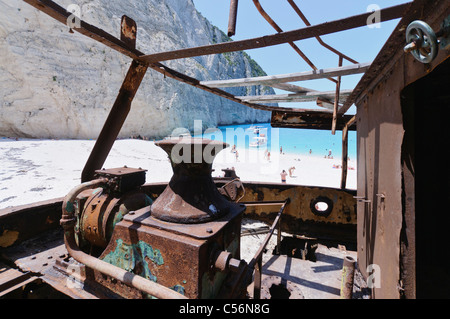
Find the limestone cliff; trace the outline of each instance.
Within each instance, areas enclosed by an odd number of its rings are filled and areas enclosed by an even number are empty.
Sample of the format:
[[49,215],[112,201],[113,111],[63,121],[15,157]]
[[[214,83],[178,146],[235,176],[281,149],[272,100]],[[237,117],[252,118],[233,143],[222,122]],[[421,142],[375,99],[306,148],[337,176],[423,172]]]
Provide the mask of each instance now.
[[[20,0],[0,0],[0,136],[11,136],[45,138],[96,138],[115,99],[132,59],[76,32],[70,33],[69,28]],[[204,128],[222,125],[269,121],[270,113],[249,108],[161,75],[149,69],[134,99],[131,110],[119,137],[138,135],[156,138],[168,135],[177,127],[192,129],[195,120],[202,120]],[[65,8],[70,4],[77,4],[81,10],[81,18],[87,22],[119,37],[121,15],[125,14],[134,19],[138,24],[137,49],[145,53],[153,53],[229,41],[226,35],[202,16],[195,8],[192,0],[135,0],[131,1],[85,0],[57,0],[58,4]],[[213,55],[163,62],[169,67],[200,80],[239,78],[264,74],[260,67],[246,54],[236,52],[219,55]],[[233,95],[274,94],[271,88],[249,87],[228,89]]]

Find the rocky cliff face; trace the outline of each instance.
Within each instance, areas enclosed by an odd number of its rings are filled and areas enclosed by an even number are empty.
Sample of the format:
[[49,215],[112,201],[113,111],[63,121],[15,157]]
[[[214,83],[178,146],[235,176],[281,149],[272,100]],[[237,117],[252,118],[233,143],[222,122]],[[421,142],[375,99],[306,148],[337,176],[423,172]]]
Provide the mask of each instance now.
[[[96,138],[113,104],[132,59],[78,33],[69,33],[69,28],[20,0],[0,0],[0,136],[51,138]],[[194,120],[202,120],[204,128],[222,125],[269,121],[270,113],[249,108],[169,78],[149,69],[132,103],[132,108],[119,137],[138,135],[156,138],[168,135],[176,128],[193,128]],[[58,4],[65,8],[73,2],[80,7],[83,20],[119,37],[121,16],[125,14],[134,19],[138,24],[137,49],[145,53],[153,53],[210,44],[229,40],[224,33],[209,23],[195,8],[192,0],[136,0],[132,1],[84,0],[58,0]],[[167,66],[200,80],[224,79],[263,75],[261,68],[244,53],[229,53],[163,62]],[[237,95],[274,94],[271,88],[229,88],[230,93]]]

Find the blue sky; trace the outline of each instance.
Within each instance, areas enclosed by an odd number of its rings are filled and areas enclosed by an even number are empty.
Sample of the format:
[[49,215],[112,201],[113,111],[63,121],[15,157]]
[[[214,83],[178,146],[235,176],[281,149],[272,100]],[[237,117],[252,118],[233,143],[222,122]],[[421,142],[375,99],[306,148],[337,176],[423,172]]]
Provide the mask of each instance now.
[[[320,37],[328,44],[357,61],[362,62],[372,62],[398,23],[399,19],[381,23],[379,28],[362,27]],[[370,5],[374,4],[381,8],[385,8],[411,1],[403,0],[372,0],[368,1],[360,0],[301,0],[295,0],[296,4],[304,14],[312,25],[340,19],[367,12]],[[293,50],[289,44],[274,46],[246,51],[264,70],[269,75],[284,74],[311,70],[310,66]],[[236,25],[236,35],[231,38],[237,40],[247,39],[277,33],[259,13],[251,0],[240,0]],[[260,0],[261,7],[267,12],[283,31],[287,31],[305,27],[305,25],[286,0]],[[197,10],[213,24],[226,33],[228,26],[229,0],[193,0]],[[329,68],[338,66],[338,56],[323,47],[314,38],[295,42],[297,45],[318,68]],[[322,80],[306,81],[294,83],[298,85],[321,91],[331,91],[335,90],[335,84],[328,80]],[[362,75],[351,75],[342,78],[341,89],[354,89]],[[315,108],[315,102],[305,103],[279,103],[280,106],[294,107]],[[353,106],[348,112],[348,114],[356,112]],[[277,94],[288,93],[276,89]],[[352,64],[344,60],[344,65]]]

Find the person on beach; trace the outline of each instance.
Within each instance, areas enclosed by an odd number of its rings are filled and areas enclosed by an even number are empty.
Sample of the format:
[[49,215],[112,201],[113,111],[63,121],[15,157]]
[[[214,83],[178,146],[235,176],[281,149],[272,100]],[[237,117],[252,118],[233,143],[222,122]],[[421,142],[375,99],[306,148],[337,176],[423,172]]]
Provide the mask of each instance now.
[[282,154],[282,146],[280,146],[280,154]]
[[286,183],[286,178],[287,174],[285,170],[281,170],[283,171],[280,173],[281,178],[281,182],[284,183]]
[[270,152],[268,152],[267,155],[267,159],[270,163]]
[[293,177],[293,171],[295,170],[295,166],[291,166],[293,167],[290,167],[288,171],[289,171],[289,176],[292,177]]
[[235,152],[236,161],[238,161],[238,159],[239,155],[237,149]]

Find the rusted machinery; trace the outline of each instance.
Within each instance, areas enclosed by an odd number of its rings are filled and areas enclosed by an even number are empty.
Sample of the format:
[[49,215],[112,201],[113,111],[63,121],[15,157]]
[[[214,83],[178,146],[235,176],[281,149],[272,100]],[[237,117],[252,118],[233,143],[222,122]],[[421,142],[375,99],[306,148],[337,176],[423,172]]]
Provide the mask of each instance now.
[[[74,257],[78,261],[86,264],[86,259],[91,260],[87,265],[96,272],[107,274],[119,280],[115,275],[102,270],[98,264],[109,263],[114,273],[120,269],[139,276],[144,280],[156,282],[163,286],[143,291],[133,284],[128,286],[95,273],[96,281],[128,298],[136,298],[154,296],[162,293],[162,297],[171,297],[178,296],[167,291],[167,287],[189,298],[216,298],[222,296],[229,296],[230,284],[234,274],[242,271],[247,267],[245,262],[240,260],[240,237],[241,219],[246,205],[233,203],[220,194],[211,176],[212,162],[216,154],[227,145],[223,143],[204,139],[185,139],[166,140],[156,144],[167,152],[171,161],[174,174],[163,193],[153,202],[140,188],[145,183],[145,170],[126,167],[96,171],[95,179],[77,187],[66,196],[63,206],[63,215],[61,223],[65,230],[65,238],[67,249],[71,252],[81,249]],[[232,296],[237,297],[246,292],[238,289]],[[229,285],[224,288],[226,281]],[[245,283],[241,288],[246,289]]]

